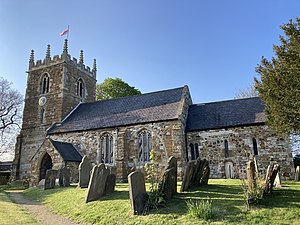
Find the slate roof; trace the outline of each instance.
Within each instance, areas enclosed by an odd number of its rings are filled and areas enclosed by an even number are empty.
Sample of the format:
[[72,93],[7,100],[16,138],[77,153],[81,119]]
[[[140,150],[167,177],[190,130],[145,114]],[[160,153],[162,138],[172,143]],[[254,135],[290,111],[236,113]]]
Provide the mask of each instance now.
[[192,105],[190,106],[188,115],[186,131],[190,131],[203,130],[223,128],[230,127],[248,125],[261,124],[266,122],[266,116],[264,112],[265,107],[262,103],[260,98],[256,97],[252,98],[239,99],[224,101]]
[[51,140],[51,142],[55,148],[60,154],[65,161],[76,162],[81,162],[83,157],[81,154],[74,145],[70,143],[62,142]]
[[184,87],[179,88],[155,92],[139,95],[122,98],[113,99],[81,104],[59,125],[52,126],[48,131],[48,134],[67,132],[88,130],[129,125],[153,122],[163,121],[177,119],[181,112],[181,100],[184,89]]

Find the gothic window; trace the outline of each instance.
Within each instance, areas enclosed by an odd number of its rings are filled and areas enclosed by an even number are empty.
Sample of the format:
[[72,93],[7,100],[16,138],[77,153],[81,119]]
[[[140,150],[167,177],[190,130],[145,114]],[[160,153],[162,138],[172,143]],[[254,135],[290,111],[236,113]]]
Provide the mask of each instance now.
[[80,78],[77,82],[77,96],[82,97],[84,97],[84,84],[82,79]]
[[146,162],[150,160],[150,152],[152,149],[152,138],[151,133],[150,133],[146,131],[142,131],[138,136],[138,161],[141,162]]
[[191,160],[195,160],[195,155],[194,146],[191,142],[190,146]]
[[196,160],[197,159],[199,158],[199,146],[196,142],[195,147]]
[[45,110],[43,107],[41,110],[41,124],[44,124],[45,122]]
[[49,92],[49,76],[48,74],[44,74],[42,78],[41,89],[41,93],[44,94]]
[[253,151],[254,155],[258,155],[258,153],[257,142],[255,138],[253,138]]
[[228,158],[229,157],[229,153],[228,142],[227,140],[224,141],[225,153],[225,158]]
[[101,137],[101,143],[102,157],[101,162],[108,163],[113,163],[113,137],[111,135],[107,134],[106,134]]

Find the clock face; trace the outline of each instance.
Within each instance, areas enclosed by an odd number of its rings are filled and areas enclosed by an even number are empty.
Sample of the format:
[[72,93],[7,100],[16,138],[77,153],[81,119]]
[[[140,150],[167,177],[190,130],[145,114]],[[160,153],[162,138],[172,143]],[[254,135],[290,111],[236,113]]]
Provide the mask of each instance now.
[[39,100],[39,104],[40,106],[44,106],[46,104],[46,100],[47,100],[45,96],[41,97]]

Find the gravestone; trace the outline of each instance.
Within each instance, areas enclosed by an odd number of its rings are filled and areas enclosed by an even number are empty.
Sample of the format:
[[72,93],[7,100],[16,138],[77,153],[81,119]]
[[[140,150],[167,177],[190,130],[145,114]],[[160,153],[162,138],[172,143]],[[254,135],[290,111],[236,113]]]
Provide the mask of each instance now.
[[268,167],[266,176],[265,185],[264,194],[271,194],[273,189],[274,182],[277,174],[280,169],[280,166],[277,164],[274,165],[274,163],[270,163],[270,165]]
[[100,165],[95,165],[92,170],[91,178],[89,182],[87,195],[86,199],[86,203],[100,199],[105,193],[105,192],[107,177],[109,175],[109,171],[102,162]]
[[295,177],[295,181],[299,181],[300,179],[300,166],[297,166],[296,168]]
[[175,176],[175,180],[172,182],[176,183],[172,186],[174,187],[173,193],[176,194],[177,192],[177,159],[173,156],[171,156],[168,161],[168,165],[166,169],[166,170],[168,169],[175,168],[175,173],[174,171]]
[[79,165],[79,187],[84,188],[88,187],[91,174],[92,165],[88,159],[87,156],[85,156],[82,158],[82,162]]
[[194,173],[195,167],[195,161],[192,161],[188,162],[183,178],[182,184],[181,186],[181,190],[179,191],[183,192],[188,190],[191,185],[192,179]]
[[59,175],[59,186],[61,187],[65,187],[70,186],[70,171],[67,167],[63,167],[65,168],[60,169],[58,173]]
[[175,194],[174,189],[177,188],[176,171],[177,170],[173,167],[169,169],[168,169],[164,172],[162,182],[159,189],[163,195],[164,199],[166,202],[170,201],[173,195]]
[[144,175],[140,172],[136,171],[131,173],[128,175],[129,188],[130,202],[132,210],[135,215],[139,215],[143,214],[146,203],[148,199],[148,195],[146,192]]
[[107,176],[106,183],[105,194],[113,193],[115,191],[116,179],[116,175],[114,174],[110,174]]
[[274,183],[274,186],[277,187],[282,187],[280,173],[277,173]]
[[53,169],[50,169],[46,171],[45,181],[44,186],[44,190],[51,189],[55,188],[55,185],[56,179],[58,175],[58,171]]
[[208,183],[210,173],[210,169],[208,161],[205,159],[203,166],[203,174],[200,180],[200,185],[207,185]]
[[247,164],[247,173],[248,185],[250,190],[255,190],[257,186],[256,178],[255,173],[255,166],[254,161],[250,160],[249,160]]

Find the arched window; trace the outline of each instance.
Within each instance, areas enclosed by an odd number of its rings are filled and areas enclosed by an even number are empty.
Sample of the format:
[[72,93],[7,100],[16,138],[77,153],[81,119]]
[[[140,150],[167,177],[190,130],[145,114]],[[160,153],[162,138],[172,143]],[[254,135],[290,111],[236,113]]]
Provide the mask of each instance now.
[[253,153],[254,155],[258,155],[258,153],[257,142],[255,138],[253,138]]
[[151,133],[146,131],[142,131],[138,136],[138,161],[141,162],[146,162],[150,160],[150,152],[152,149],[152,138]]
[[227,140],[224,141],[225,153],[225,158],[228,158],[229,157],[229,153],[228,142]]
[[194,146],[191,142],[190,147],[191,160],[195,160],[195,155]]
[[45,110],[43,107],[41,110],[41,124],[44,124],[45,122]]
[[200,158],[199,157],[199,146],[197,142],[195,145],[195,149],[196,159]]
[[48,74],[44,74],[41,81],[41,93],[44,94],[49,92],[49,76]]
[[82,79],[80,78],[77,82],[77,96],[82,97],[84,97],[84,84]]
[[108,163],[113,163],[113,137],[111,135],[107,134],[106,134],[101,137],[101,143],[102,157],[101,162]]

